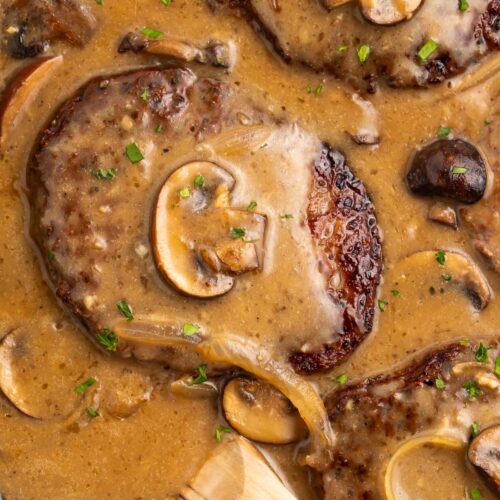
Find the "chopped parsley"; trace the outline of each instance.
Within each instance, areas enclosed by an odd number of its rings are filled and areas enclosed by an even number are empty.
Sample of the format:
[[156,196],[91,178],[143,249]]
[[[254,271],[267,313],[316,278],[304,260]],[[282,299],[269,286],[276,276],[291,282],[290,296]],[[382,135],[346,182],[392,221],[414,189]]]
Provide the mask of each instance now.
[[219,425],[215,428],[215,432],[214,435],[217,442],[221,442],[222,440],[222,433],[231,433],[232,431],[232,429],[226,426],[220,425]]
[[183,199],[188,199],[190,196],[190,191],[189,187],[183,187],[179,192],[179,197]]
[[441,276],[443,280],[447,282],[451,282],[453,279],[452,275],[448,274],[444,274]]
[[481,342],[478,349],[475,353],[475,357],[476,361],[483,363],[487,362],[488,360],[488,352],[489,348],[488,348]]
[[320,95],[323,90],[324,86],[323,84],[318,84],[314,90],[312,86],[313,85],[308,85],[307,88],[307,93],[311,94],[313,93],[316,95]]
[[150,94],[149,90],[148,88],[144,88],[144,89],[139,95],[142,100],[146,102],[148,101]]
[[446,137],[450,134],[452,129],[449,127],[441,127],[438,129],[437,136],[437,137],[442,138]]
[[117,308],[123,315],[127,320],[128,321],[132,321],[134,318],[132,309],[128,303],[125,299],[123,299],[116,304]]
[[116,176],[117,172],[117,168],[111,168],[109,169],[100,169],[92,171],[92,176],[99,180],[113,180]]
[[162,38],[164,34],[163,32],[150,28],[145,27],[145,28],[141,30],[141,33],[147,37],[151,39],[157,40]]
[[357,52],[358,59],[361,64],[364,64],[368,57],[370,53],[370,47],[367,45],[362,45],[362,46],[356,49],[356,54]]
[[471,425],[471,433],[472,437],[476,437],[479,433],[480,432],[479,425],[475,422],[474,421]]
[[421,63],[425,63],[431,55],[435,52],[439,45],[435,40],[429,39],[424,44],[419,50],[417,53],[417,55]]
[[144,157],[141,151],[137,145],[138,144],[132,143],[126,146],[125,153],[130,162],[133,164],[137,163],[144,159]]
[[385,311],[388,304],[388,302],[384,300],[380,299],[378,301],[378,307],[381,312],[383,312]]
[[467,173],[467,168],[465,167],[457,166],[453,166],[450,173],[458,175]]
[[467,0],[458,0],[458,7],[461,12],[465,12],[466,11],[469,9],[469,4]]
[[440,378],[436,378],[434,382],[435,387],[439,390],[444,390],[446,386],[445,385],[444,381]]
[[400,290],[396,289],[392,289],[391,291],[391,295],[395,297],[397,297],[401,296],[401,294]]
[[348,380],[348,375],[345,373],[341,373],[343,374],[338,375],[335,380],[341,386],[346,384]]
[[104,329],[100,331],[97,337],[98,342],[109,351],[116,351],[118,344],[118,338],[114,332],[108,328],[104,328]]
[[492,119],[488,118],[485,118],[484,121],[484,125],[488,126],[489,125],[492,123]]
[[481,492],[479,488],[475,487],[477,488],[472,488],[470,491],[470,499],[473,500],[481,500],[482,498]]
[[79,394],[83,394],[87,389],[96,383],[96,378],[93,377],[89,377],[89,378],[75,388],[75,392]]
[[161,3],[166,6],[168,6],[172,4],[173,0],[161,0]]
[[478,387],[476,382],[473,380],[468,380],[463,386],[463,388],[467,391],[468,395],[468,399],[471,401],[475,399],[477,397],[482,395],[483,394],[482,390]]
[[459,344],[463,346],[469,346],[471,342],[471,340],[466,338],[464,338],[459,340]]
[[338,45],[337,47],[337,51],[340,52],[344,52],[348,50],[348,45]]
[[101,6],[104,4],[104,0],[96,0],[96,3]]
[[200,327],[197,325],[189,323],[185,323],[182,328],[184,337],[185,336],[192,336],[200,332]]
[[500,377],[500,356],[497,356],[495,360],[495,366],[494,371],[496,376]]
[[446,259],[446,252],[442,250],[440,250],[436,252],[435,257],[436,260],[440,266],[444,266]]
[[93,407],[88,407],[86,410],[89,416],[93,418],[99,417],[100,415],[99,411]]
[[52,263],[55,259],[56,257],[54,252],[49,250],[47,253],[47,258],[49,263]]
[[156,133],[161,133],[163,129],[163,125],[160,123],[156,125],[155,129],[154,129]]
[[246,210],[249,211],[254,211],[257,206],[257,202],[255,201],[251,201],[248,206]]
[[208,380],[208,377],[206,371],[206,366],[205,364],[201,364],[197,369],[197,375],[192,381],[189,385],[198,385],[202,384]]
[[197,175],[194,180],[194,186],[198,188],[202,188],[204,184],[205,180],[203,176],[201,175]]
[[236,239],[242,238],[246,235],[246,231],[245,228],[233,227],[230,232],[231,238]]
[[280,215],[280,218],[283,219],[292,219],[293,217],[293,215],[289,213],[287,213]]

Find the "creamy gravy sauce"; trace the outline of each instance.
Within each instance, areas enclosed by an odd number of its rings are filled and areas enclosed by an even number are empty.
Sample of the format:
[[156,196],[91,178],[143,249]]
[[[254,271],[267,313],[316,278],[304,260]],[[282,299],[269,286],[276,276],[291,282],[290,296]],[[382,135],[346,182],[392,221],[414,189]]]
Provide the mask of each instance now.
[[[30,150],[41,127],[61,103],[92,76],[150,64],[154,59],[116,53],[117,42],[128,30],[151,26],[194,43],[215,37],[236,42],[238,56],[234,71],[225,77],[264,109],[300,122],[300,126],[345,152],[354,171],[363,181],[376,206],[378,219],[384,233],[385,276],[380,296],[389,302],[386,311],[378,316],[376,328],[343,366],[316,381],[324,392],[332,387],[334,375],[344,372],[354,379],[388,368],[421,347],[456,338],[498,338],[500,306],[496,298],[479,314],[461,293],[451,290],[432,296],[427,292],[440,278],[439,270],[405,269],[399,260],[415,251],[440,248],[464,250],[481,262],[464,234],[427,221],[430,201],[410,195],[403,179],[408,160],[416,147],[431,141],[442,124],[453,128],[454,133],[480,145],[488,133],[483,121],[490,116],[500,88],[499,76],[461,93],[442,85],[427,91],[382,89],[368,99],[372,106],[363,106],[350,88],[300,67],[287,66],[273,56],[245,23],[235,18],[223,23],[211,14],[203,2],[175,0],[168,8],[155,0],[105,2],[102,7],[91,5],[100,22],[99,31],[86,48],[80,50],[56,44],[53,50],[64,55],[64,62],[34,98],[27,113],[0,154],[0,207],[2,233],[0,247],[0,335],[20,326],[34,341],[27,341],[33,361],[18,371],[23,390],[37,395],[36,405],[57,418],[36,421],[19,413],[5,399],[0,399],[0,490],[7,499],[64,498],[162,498],[178,492],[217,444],[213,429],[221,422],[215,402],[180,398],[169,393],[169,383],[178,376],[162,366],[117,359],[97,351],[71,319],[61,310],[46,282],[26,231],[27,212],[24,195],[24,169]],[[293,464],[294,446],[265,446],[266,452],[282,466],[284,476],[300,498],[313,498],[306,471]],[[252,192],[235,192],[235,200],[242,204],[254,198],[276,214],[301,210],[294,200],[276,208],[267,186],[254,183]],[[88,405],[79,401],[72,389],[91,375],[99,381],[85,395],[91,405],[101,400],[107,411],[106,418],[92,419],[80,410]],[[382,143],[374,147],[356,146],[347,134],[377,127]],[[21,65],[0,52],[0,80],[1,84]],[[248,315],[249,333],[256,328],[244,302],[228,294],[232,309]],[[287,316],[310,330],[317,305],[311,301],[306,316]],[[120,410],[113,409],[114,389],[131,376],[134,381],[117,404]],[[224,313],[230,322],[235,315],[210,304],[208,311],[200,312],[200,320],[211,321],[212,315]],[[500,290],[500,278],[482,266],[494,291]],[[268,294],[288,305],[279,286],[270,289],[264,284]],[[319,95],[307,92],[308,85],[315,87],[321,83],[325,87]],[[290,241],[303,239],[299,228],[288,233]],[[111,416],[124,414],[123,401],[133,414],[122,420]],[[300,277],[288,276],[294,289],[300,288]],[[287,249],[276,246],[273,263]],[[389,293],[392,288],[401,289],[401,297],[393,298]],[[447,491],[449,477],[436,486]],[[53,399],[60,399],[60,411],[54,411]],[[455,472],[465,486],[470,479]],[[279,230],[286,221],[277,223],[274,232]]]

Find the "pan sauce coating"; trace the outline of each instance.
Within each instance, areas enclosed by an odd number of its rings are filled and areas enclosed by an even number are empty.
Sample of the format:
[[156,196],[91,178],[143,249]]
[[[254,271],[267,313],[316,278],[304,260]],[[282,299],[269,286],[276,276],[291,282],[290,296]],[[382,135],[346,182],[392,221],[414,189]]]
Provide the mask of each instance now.
[[[262,155],[272,155],[275,147],[280,152],[281,125],[235,95],[230,86],[217,80],[197,77],[190,69],[148,70],[92,81],[74,98],[65,103],[43,133],[28,173],[32,214],[32,235],[39,247],[57,294],[94,334],[120,320],[121,316],[115,305],[121,299],[127,299],[137,316],[152,321],[169,322],[177,330],[182,323],[195,322],[197,309],[221,306],[229,313],[239,302],[224,302],[243,293],[242,288],[229,292],[226,296],[206,302],[183,296],[160,281],[150,256],[148,214],[167,171],[181,160],[169,160],[179,143],[185,148],[181,158],[192,157],[194,148],[208,138],[221,141],[223,149],[232,138],[223,133],[237,126],[238,137],[247,132],[239,124],[243,113],[246,122],[269,127],[274,136],[255,148]],[[346,357],[372,328],[375,296],[381,273],[381,244],[373,207],[361,182],[354,177],[341,154],[291,127],[284,130],[297,134],[296,142],[305,144],[294,173],[288,174],[306,196],[301,202],[306,206],[309,179],[314,179],[307,211],[307,224],[297,223],[297,235],[290,242],[301,242],[297,250],[311,259],[311,274],[319,283],[312,291],[321,295],[310,307],[306,298],[311,291],[303,285],[303,276],[297,276],[297,285],[283,281],[287,293],[302,293],[296,311],[278,310],[285,319],[292,314],[305,316],[304,325],[315,326],[312,318],[326,314],[327,324],[318,323],[317,330],[323,335],[317,340],[309,330],[296,339],[298,327],[287,323],[278,325],[278,334],[291,330],[285,341],[286,350],[294,352],[304,342],[313,348],[290,356],[294,367],[301,372],[309,373],[330,368]],[[178,353],[164,346],[153,353],[143,353],[121,340],[117,349],[122,355],[173,362],[183,370],[199,364],[199,359],[188,356],[180,364]],[[243,295],[245,302],[252,301],[252,307],[245,317],[248,306],[229,317],[253,318],[250,327],[265,336],[266,327],[259,327],[259,316],[267,314],[264,303],[248,295]],[[229,323],[218,308],[219,320],[203,316],[199,319],[208,328],[238,330],[240,323]],[[124,154],[125,147],[132,142],[140,145],[145,160],[131,166]],[[96,171],[115,167],[113,180],[96,180]],[[280,216],[279,231],[284,232],[296,219]],[[315,247],[301,240],[311,230]],[[278,274],[270,274],[274,286],[284,278]],[[276,328],[270,323],[268,336],[276,335]],[[248,281],[266,278],[250,274]],[[253,147],[251,138],[243,149]],[[306,167],[314,162],[313,173]],[[268,313],[276,318],[277,309]],[[322,302],[327,312],[321,313]]]
[[[400,87],[427,86],[441,82],[466,70],[490,52],[498,50],[500,46],[500,0],[481,0],[470,3],[470,7],[465,13],[459,10],[457,2],[443,2],[439,0],[425,0],[409,20],[390,26],[381,26],[370,22],[362,16],[355,1],[335,7],[328,13],[317,0],[296,1],[238,0],[209,0],[210,4],[215,7],[226,5],[239,9],[255,28],[265,36],[284,60],[304,63],[316,70],[325,70],[359,88],[374,92],[379,79],[386,79],[391,86]],[[439,47],[423,61],[416,55],[428,40],[437,42]],[[356,51],[367,45],[370,49],[368,57],[358,56]]]

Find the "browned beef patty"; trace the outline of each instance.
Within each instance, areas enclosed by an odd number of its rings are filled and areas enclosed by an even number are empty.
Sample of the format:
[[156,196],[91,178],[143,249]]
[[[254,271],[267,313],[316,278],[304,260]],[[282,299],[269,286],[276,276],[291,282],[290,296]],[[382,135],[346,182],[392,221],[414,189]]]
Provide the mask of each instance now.
[[410,19],[393,25],[377,25],[363,17],[357,2],[351,1],[327,11],[319,0],[264,1],[260,0],[208,0],[214,7],[229,6],[238,9],[252,24],[256,30],[267,38],[284,60],[304,63],[316,70],[325,70],[359,88],[374,92],[378,79],[383,78],[391,85],[397,87],[426,86],[441,82],[462,72],[479,61],[490,52],[497,51],[500,46],[500,0],[482,0],[471,2],[465,12],[460,10],[458,2],[443,2],[439,0],[425,0]]
[[[467,419],[473,418],[480,429],[497,423],[487,420],[488,411],[495,408],[500,409],[500,403],[494,370],[495,359],[498,354],[498,343],[486,344],[488,356],[483,362],[477,363],[478,344],[466,345],[462,343],[450,344],[422,355],[401,368],[390,373],[383,373],[348,385],[332,392],[325,401],[333,428],[338,438],[336,450],[331,468],[324,476],[325,498],[379,498],[380,481],[389,458],[400,445],[414,436],[436,432],[444,427],[469,436],[471,423]],[[464,418],[449,422],[449,414],[464,408]],[[492,386],[479,384],[480,374],[491,380]]]
[[[259,298],[243,289],[231,291],[225,296],[204,300],[183,296],[161,278],[151,255],[150,218],[158,191],[170,173],[186,161],[212,158],[219,141],[227,155],[240,155],[250,161],[255,154],[270,155],[274,145],[259,145],[252,151],[252,129],[265,125],[278,130],[287,124],[260,111],[247,99],[242,97],[228,84],[216,79],[198,77],[189,69],[172,68],[139,71],[93,80],[62,106],[42,134],[31,160],[27,175],[31,208],[31,231],[58,296],[95,336],[124,318],[116,305],[124,297],[133,308],[135,317],[132,327],[142,318],[163,324],[169,320],[175,329],[185,323],[217,324],[218,319],[210,316],[210,306],[244,293],[248,312],[259,321]],[[342,328],[327,334],[320,352],[303,352],[292,354],[290,360],[298,371],[309,373],[329,369],[350,354],[372,328],[375,298],[382,268],[381,240],[372,204],[360,180],[354,177],[342,154],[314,139],[311,157],[302,169],[312,169],[309,206],[303,211],[313,239],[319,271],[324,277],[326,302],[342,312]],[[169,348],[146,352],[121,339],[116,349],[123,355],[175,363],[175,353]],[[289,338],[289,353],[302,347],[293,342],[293,332],[277,331],[276,338]],[[143,160],[134,158],[125,152],[131,144],[136,145]],[[235,146],[242,133],[247,151]],[[286,308],[272,314],[286,314]],[[188,367],[197,360],[189,360]]]

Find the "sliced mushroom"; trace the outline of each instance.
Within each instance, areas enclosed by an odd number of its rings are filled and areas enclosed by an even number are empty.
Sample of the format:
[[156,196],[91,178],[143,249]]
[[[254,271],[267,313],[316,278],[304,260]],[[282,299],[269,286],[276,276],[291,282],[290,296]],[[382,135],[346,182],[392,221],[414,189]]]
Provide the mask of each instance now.
[[[492,293],[487,279],[479,268],[468,255],[462,254],[455,251],[446,251],[444,254],[444,264],[438,268],[442,275],[451,277],[449,283],[452,286],[459,286],[467,295],[476,309],[481,310],[485,308],[491,299]],[[438,266],[436,259],[436,251],[422,251],[411,255],[404,260],[407,264],[411,261],[416,269],[426,266]]]
[[434,434],[432,435],[422,436],[411,439],[400,446],[391,457],[387,466],[384,478],[384,485],[386,497],[389,500],[395,500],[400,497],[395,493],[393,484],[394,478],[394,470],[398,461],[411,451],[423,446],[430,445],[439,446],[455,450],[459,450],[464,447],[464,444],[456,439],[451,437]]
[[361,11],[364,17],[368,20],[379,25],[392,25],[402,21],[410,19],[420,6],[423,0],[359,0]]
[[18,122],[29,107],[30,103],[35,99],[41,87],[55,70],[62,62],[63,56],[57,56],[55,57],[46,57],[40,58],[21,70],[12,80],[7,86],[2,96],[0,103],[0,146],[4,143],[7,137],[12,131]]
[[153,40],[141,34],[130,32],[124,37],[119,46],[118,52],[123,53],[130,51],[137,53],[144,52],[151,54],[160,55],[187,62],[195,61],[204,64],[208,64],[228,68],[232,65],[233,59],[233,52],[230,45],[219,41],[212,41],[202,47],[198,47],[192,44],[177,39],[171,36],[164,34],[159,39]]
[[458,226],[457,221],[457,214],[453,208],[441,202],[437,202],[429,208],[428,217],[431,220],[450,227],[456,230]]
[[257,499],[276,500],[296,500],[296,496],[289,491],[258,450],[242,437],[237,437],[232,440],[218,445],[214,451],[195,476],[181,492],[182,498],[186,500],[253,500]]
[[192,384],[192,377],[184,377],[171,383],[170,387],[173,394],[184,397],[188,399],[212,399],[216,397],[218,393],[217,388],[213,383],[207,382],[200,384]]
[[469,461],[476,466],[495,486],[498,493],[500,493],[500,425],[496,425],[483,431],[473,439],[469,447],[468,454]]
[[229,291],[233,286],[237,275],[261,268],[263,257],[263,243],[266,221],[265,217],[253,212],[229,208],[230,195],[235,183],[233,177],[225,170],[210,162],[192,162],[176,170],[167,180],[161,190],[157,201],[152,232],[153,248],[158,268],[171,283],[181,291],[189,295],[202,298],[219,296]]
[[271,385],[257,380],[239,377],[233,379],[225,386],[222,403],[226,419],[234,429],[244,436],[254,441],[275,444],[285,444],[297,441],[307,436],[307,428],[297,411],[285,397]]
[[479,201],[485,192],[487,180],[487,173],[485,163],[481,155],[475,146],[461,139],[444,139],[433,142],[416,153],[411,162],[410,168],[406,176],[409,187],[414,193],[430,196],[435,195],[450,198],[461,203],[473,203]]

